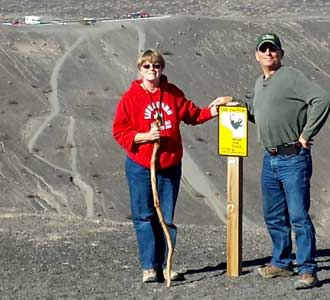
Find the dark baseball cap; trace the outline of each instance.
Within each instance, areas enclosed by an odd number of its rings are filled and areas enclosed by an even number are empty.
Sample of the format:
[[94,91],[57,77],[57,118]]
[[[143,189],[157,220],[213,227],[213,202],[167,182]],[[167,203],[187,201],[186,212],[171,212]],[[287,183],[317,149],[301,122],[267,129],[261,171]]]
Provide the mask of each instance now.
[[278,49],[282,49],[280,40],[276,34],[272,33],[264,33],[259,36],[258,36],[256,45],[256,49],[258,49],[262,44],[266,43],[270,43],[277,47]]

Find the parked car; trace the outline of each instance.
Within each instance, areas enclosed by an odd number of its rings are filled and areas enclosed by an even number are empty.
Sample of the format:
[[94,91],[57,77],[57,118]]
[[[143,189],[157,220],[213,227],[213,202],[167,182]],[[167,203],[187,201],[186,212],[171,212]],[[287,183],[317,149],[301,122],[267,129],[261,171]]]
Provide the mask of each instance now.
[[22,22],[18,20],[15,20],[11,22],[11,25],[16,25],[14,26],[21,25],[22,25]]
[[128,13],[128,18],[134,19],[139,18],[145,18],[150,17],[150,14],[146,12],[134,12],[129,14]]
[[95,25],[96,23],[96,19],[94,18],[84,18],[79,22],[83,25]]
[[150,17],[150,14],[146,12],[140,12],[140,18],[146,18]]

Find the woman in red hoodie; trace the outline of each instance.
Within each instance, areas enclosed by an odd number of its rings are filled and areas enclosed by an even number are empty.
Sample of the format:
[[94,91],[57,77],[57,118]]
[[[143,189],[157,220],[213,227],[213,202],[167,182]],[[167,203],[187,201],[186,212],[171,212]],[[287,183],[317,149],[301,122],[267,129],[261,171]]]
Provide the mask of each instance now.
[[[142,78],[133,81],[130,87],[124,94],[118,104],[113,124],[113,135],[116,141],[123,147],[127,154],[125,169],[129,188],[132,218],[136,233],[143,275],[143,282],[153,282],[159,280],[159,270],[165,270],[167,251],[166,241],[154,207],[150,176],[150,163],[154,142],[160,140],[160,148],[158,154],[157,177],[157,186],[161,208],[174,246],[176,239],[176,227],[173,223],[174,211],[178,194],[181,176],[181,164],[183,149],[179,127],[181,121],[190,125],[196,125],[207,121],[218,115],[218,106],[225,103],[225,97],[220,97],[211,102],[209,106],[204,108],[199,108],[191,101],[186,99],[184,93],[177,87],[167,81],[167,77],[162,74],[165,66],[164,58],[156,50],[147,50],[138,58],[137,66]],[[172,270],[171,279],[174,280],[178,278],[178,274]],[[156,120],[162,120],[161,127],[154,126]]]

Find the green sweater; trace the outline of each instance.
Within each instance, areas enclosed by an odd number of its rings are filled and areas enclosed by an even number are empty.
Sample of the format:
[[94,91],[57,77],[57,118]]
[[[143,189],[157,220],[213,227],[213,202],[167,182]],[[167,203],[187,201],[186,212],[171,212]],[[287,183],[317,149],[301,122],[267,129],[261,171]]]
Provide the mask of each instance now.
[[255,121],[257,128],[259,141],[266,147],[274,147],[286,143],[297,142],[301,134],[305,140],[309,140],[318,133],[325,122],[328,116],[330,108],[330,98],[328,93],[317,84],[309,79],[300,71],[290,67],[283,66],[266,80],[261,76],[256,80],[255,87],[255,92],[253,101],[249,108],[250,117]]

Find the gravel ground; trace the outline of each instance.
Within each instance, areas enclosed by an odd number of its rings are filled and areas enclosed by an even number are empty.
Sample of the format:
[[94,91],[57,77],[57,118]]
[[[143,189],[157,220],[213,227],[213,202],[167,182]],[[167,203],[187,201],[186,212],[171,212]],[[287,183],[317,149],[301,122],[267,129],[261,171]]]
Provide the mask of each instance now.
[[266,280],[258,277],[255,273],[256,267],[269,261],[270,245],[267,233],[259,229],[244,231],[243,246],[243,274],[238,277],[228,277],[226,273],[226,227],[210,226],[179,225],[178,240],[174,257],[174,268],[182,273],[181,281],[173,283],[168,289],[163,282],[147,284],[142,283],[141,272],[138,261],[134,231],[130,223],[100,222],[96,220],[88,220],[80,218],[46,214],[44,215],[8,215],[0,217],[0,283],[0,299],[151,299],[304,299],[329,299],[330,282],[329,271],[330,250],[326,241],[318,240],[319,276],[322,286],[311,290],[295,291],[293,285],[296,276],[289,279],[276,279]]

